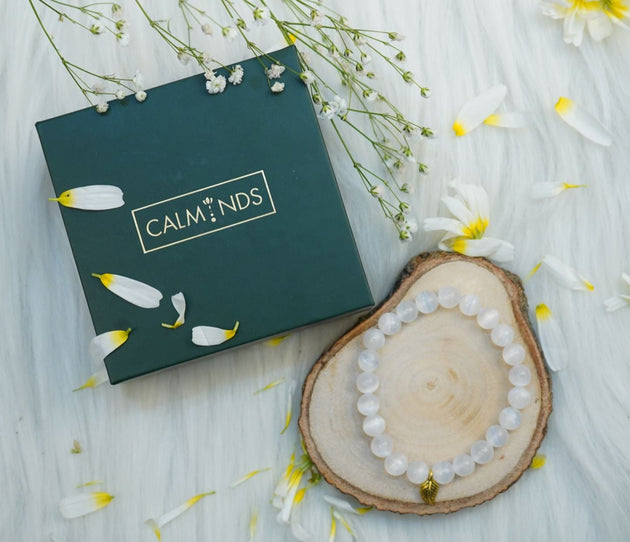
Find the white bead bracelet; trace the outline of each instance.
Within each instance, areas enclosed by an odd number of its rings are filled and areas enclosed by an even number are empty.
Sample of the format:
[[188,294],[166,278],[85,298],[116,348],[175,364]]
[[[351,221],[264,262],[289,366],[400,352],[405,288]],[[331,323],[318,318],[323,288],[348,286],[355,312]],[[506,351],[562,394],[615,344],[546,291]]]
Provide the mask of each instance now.
[[[514,332],[511,326],[500,322],[499,312],[493,308],[483,308],[477,294],[460,295],[454,287],[444,286],[436,292],[424,291],[416,296],[415,301],[402,301],[393,312],[385,313],[379,318],[377,327],[369,329],[363,334],[362,341],[366,349],[358,354],[358,364],[361,371],[356,380],[356,386],[361,394],[357,403],[357,409],[364,417],[363,432],[371,438],[370,449],[376,457],[383,458],[386,472],[394,477],[405,474],[410,482],[420,486],[420,495],[426,504],[434,504],[439,486],[451,482],[455,476],[465,477],[473,473],[476,464],[482,465],[492,461],[495,449],[507,443],[508,431],[515,431],[521,424],[521,410],[531,402],[531,395],[526,387],[531,381],[531,370],[522,363],[525,357],[525,349],[521,344],[513,342]],[[401,328],[403,323],[412,323],[420,314],[429,315],[439,308],[450,309],[458,308],[465,317],[475,317],[480,328],[489,334],[491,342],[502,350],[502,358],[511,368],[508,379],[513,386],[507,396],[508,405],[499,412],[497,424],[489,426],[483,437],[470,445],[469,452],[430,465],[420,460],[409,461],[403,453],[396,451],[393,438],[385,433],[386,420],[378,414],[380,404],[376,392],[379,386],[379,378],[375,373],[380,361],[377,351],[384,346],[387,336],[395,335]]]

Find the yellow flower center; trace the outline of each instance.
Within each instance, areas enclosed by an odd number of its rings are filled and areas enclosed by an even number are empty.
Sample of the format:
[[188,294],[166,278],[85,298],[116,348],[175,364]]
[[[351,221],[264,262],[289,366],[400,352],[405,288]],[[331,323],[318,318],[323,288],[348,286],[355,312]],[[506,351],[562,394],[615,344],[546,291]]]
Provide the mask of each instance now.
[[608,15],[621,20],[627,16],[630,9],[627,3],[623,0],[602,0],[602,5],[604,10]]
[[464,236],[470,239],[480,239],[482,238],[489,223],[489,219],[484,217],[478,217],[475,221],[467,225],[463,230]]

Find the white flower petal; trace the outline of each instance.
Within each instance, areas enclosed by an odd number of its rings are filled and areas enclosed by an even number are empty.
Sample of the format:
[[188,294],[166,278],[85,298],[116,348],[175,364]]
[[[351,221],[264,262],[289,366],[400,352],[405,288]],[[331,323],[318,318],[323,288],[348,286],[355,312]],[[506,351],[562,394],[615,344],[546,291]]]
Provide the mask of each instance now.
[[586,185],[580,185],[563,182],[537,182],[532,185],[531,193],[530,194],[533,199],[539,199],[552,198],[569,189],[586,187]]
[[569,9],[564,20],[564,41],[568,44],[572,44],[578,48],[581,44],[583,39],[583,35],[586,22],[580,15],[577,9]]
[[578,274],[576,270],[564,263],[556,257],[551,255],[546,255],[541,262],[542,266],[549,271],[557,283],[563,286],[574,290],[589,291],[594,290],[594,286],[582,276]]
[[89,493],[82,493],[62,499],[59,506],[61,514],[64,518],[70,519],[80,517],[98,510],[108,505],[115,496],[102,492],[91,492]]
[[449,185],[462,199],[472,214],[475,222],[480,220],[488,222],[489,218],[489,204],[487,192],[482,186],[464,183],[460,182],[458,179],[454,179]]
[[608,130],[594,117],[582,109],[571,99],[561,96],[555,106],[555,109],[559,116],[570,126],[587,138],[603,146],[610,146],[612,143],[612,136]]
[[468,133],[478,126],[497,109],[505,97],[507,90],[506,85],[497,85],[487,90],[469,101],[462,107],[457,116],[453,125],[453,130],[458,137]]
[[348,512],[357,515],[363,515],[372,508],[370,507],[366,507],[356,508],[351,504],[347,501],[343,499],[331,496],[325,495],[323,498],[325,501],[338,510]]
[[65,206],[68,207],[86,210],[106,210],[121,207],[124,203],[122,190],[116,186],[106,185],[93,185],[89,186],[79,187],[65,191],[57,198],[50,198],[51,201],[56,201]]
[[296,520],[292,520],[290,524],[291,532],[294,538],[300,542],[306,542],[311,540],[312,538],[311,534],[302,526],[300,522]]
[[603,11],[599,16],[589,19],[587,22],[588,29],[591,36],[595,41],[601,41],[611,35],[613,31],[613,25],[611,19]]
[[163,296],[160,291],[142,282],[125,276],[107,273],[103,274],[97,274],[93,273],[92,276],[100,279],[103,285],[113,293],[133,304],[142,308],[154,308],[158,307]]
[[486,257],[497,262],[505,262],[512,261],[514,257],[514,246],[507,242],[499,239],[488,237],[484,237],[480,239],[470,239],[462,237],[450,238],[443,238],[438,247],[442,250],[457,252],[463,254],[473,257]]
[[216,494],[212,491],[199,494],[189,499],[180,505],[156,519],[152,518],[145,521],[145,524],[152,528],[158,540],[161,540],[161,534],[160,529],[165,525],[175,519],[199,501],[206,496]]
[[444,196],[442,201],[452,215],[454,215],[463,225],[467,225],[475,221],[476,217],[461,199],[449,196]]
[[90,356],[94,362],[100,362],[112,352],[122,345],[128,338],[131,329],[126,330],[114,330],[98,335],[91,340],[89,348]]
[[508,113],[503,113],[493,114],[489,116],[484,120],[484,124],[499,127],[511,129],[520,128],[528,125],[529,124],[527,116],[523,113],[519,112],[512,112]]
[[289,426],[292,418],[292,406],[293,396],[295,392],[297,385],[297,380],[292,380],[289,387],[288,393],[287,406],[287,410],[285,418],[285,423],[283,428],[281,434],[285,433]]
[[106,369],[103,369],[95,373],[90,376],[83,385],[72,391],[78,391],[89,388],[93,388],[98,386],[106,382],[109,382],[108,374]]
[[544,1],[540,3],[543,15],[549,16],[555,19],[563,19],[567,14],[568,3],[561,1]]
[[237,321],[233,329],[225,329],[209,326],[197,326],[192,329],[192,339],[193,343],[199,346],[212,346],[221,344],[229,339],[233,338],[239,326],[239,322]]
[[174,329],[178,328],[185,323],[185,318],[186,304],[185,297],[181,291],[170,298],[175,309],[178,313],[178,317],[175,323],[171,325],[169,324],[162,323],[162,326],[167,328]]
[[624,296],[618,295],[604,300],[605,307],[608,312],[612,312],[628,306],[628,299],[625,299],[629,296]]
[[437,217],[424,218],[423,225],[424,231],[448,231],[458,236],[462,236],[465,234],[463,225],[460,221],[451,218]]
[[626,284],[630,286],[630,275],[626,274],[627,273],[622,273],[622,280],[625,280],[623,281],[627,283]]
[[566,340],[557,322],[554,318],[550,309],[544,304],[539,304],[536,308],[536,316],[539,338],[545,357],[547,364],[551,370],[556,371],[566,368],[568,361],[568,349]]

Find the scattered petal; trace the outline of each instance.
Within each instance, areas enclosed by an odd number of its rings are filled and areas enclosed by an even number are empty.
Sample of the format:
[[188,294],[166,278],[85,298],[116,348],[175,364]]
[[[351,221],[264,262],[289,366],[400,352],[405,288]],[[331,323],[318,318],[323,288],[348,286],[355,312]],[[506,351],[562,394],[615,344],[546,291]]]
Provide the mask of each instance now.
[[230,485],[231,488],[234,488],[242,484],[258,474],[271,470],[271,467],[267,467],[267,468],[255,470],[250,472],[237,480]]
[[73,442],[73,446],[70,450],[71,453],[74,454],[79,454],[82,452],[82,448],[80,444],[77,440],[74,440]]
[[199,494],[189,499],[180,505],[156,519],[152,518],[145,521],[145,524],[151,527],[158,540],[161,540],[161,528],[168,523],[175,519],[203,498],[207,496],[215,494],[216,492],[212,491]]
[[284,336],[280,336],[269,339],[264,342],[264,344],[268,346],[275,347],[277,346],[285,340],[290,335],[282,335]]
[[338,510],[351,513],[357,515],[363,515],[372,509],[372,507],[360,507],[356,508],[352,506],[349,502],[343,499],[327,495],[323,497],[325,501]]
[[82,390],[89,388],[94,388],[104,383],[109,381],[108,373],[106,369],[102,369],[89,377],[84,384],[77,388],[72,391],[74,392]]
[[555,106],[555,109],[559,116],[570,126],[587,138],[603,146],[610,146],[612,143],[612,136],[608,130],[595,118],[592,115],[585,111],[572,100],[561,96]]
[[192,340],[195,345],[202,346],[213,346],[221,344],[234,337],[239,326],[239,322],[237,321],[233,329],[225,329],[208,326],[198,326],[193,328],[192,333]]
[[104,481],[100,480],[92,480],[76,486],[77,489],[79,489],[96,485],[100,485],[104,484]]
[[336,520],[333,507],[331,505],[330,509],[331,515],[331,524],[329,533],[328,542],[334,542],[336,534]]
[[493,114],[489,116],[484,120],[484,124],[492,126],[513,129],[527,126],[528,120],[525,114],[518,112],[513,112],[509,113],[505,113]]
[[96,511],[108,505],[115,496],[104,492],[91,492],[89,493],[83,493],[62,499],[59,506],[61,515],[65,518],[71,519],[83,516]]
[[539,338],[545,357],[547,364],[552,371],[557,371],[566,368],[568,361],[568,349],[566,341],[561,329],[547,305],[543,304],[538,304],[535,310],[538,330]]
[[[115,330],[104,333],[97,336],[92,339],[89,347],[91,358],[96,362],[101,361],[111,353],[127,341],[132,328],[125,330]],[[95,381],[94,385],[98,385],[95,383],[104,376],[98,373],[89,378],[95,377]],[[83,385],[86,387],[95,387],[88,385]]]
[[49,198],[50,201],[58,201],[62,206],[85,210],[106,210],[121,207],[124,203],[122,190],[116,186],[106,185],[90,185],[76,188],[64,191],[58,198]]
[[252,512],[249,523],[249,542],[253,542],[257,531],[258,519],[259,515],[258,511],[258,507],[255,507]]
[[254,394],[255,395],[260,393],[271,389],[285,382],[286,379],[283,377],[279,379],[274,381],[255,391]]
[[[630,295],[620,294],[615,296],[607,299],[603,302],[608,312],[612,312],[618,310],[627,306],[630,304]],[[630,275],[622,272],[622,278],[626,285],[630,286]]]
[[473,257],[486,257],[497,262],[508,262],[514,260],[514,246],[509,242],[490,237],[485,237],[481,239],[469,239],[465,237],[445,238],[438,245],[441,250],[443,250],[455,252]]
[[538,454],[534,456],[530,465],[530,468],[534,469],[538,469],[542,467],[546,464],[546,455],[542,454]]
[[311,534],[307,531],[299,521],[292,519],[290,523],[291,532],[294,538],[300,542],[306,542],[311,540],[312,538]]
[[473,98],[464,105],[459,112],[453,125],[453,130],[457,136],[465,135],[484,122],[484,120],[494,113],[506,96],[507,90],[506,85],[497,85],[487,90],[481,94]]
[[555,281],[562,286],[575,290],[584,291],[593,291],[595,286],[582,276],[578,274],[576,270],[564,263],[556,257],[551,255],[546,255],[541,262],[542,267],[550,272]]
[[539,199],[552,198],[569,189],[582,188],[586,187],[588,185],[580,184],[572,184],[564,182],[537,182],[532,185],[531,196],[534,199]]
[[113,293],[133,304],[142,308],[154,308],[158,307],[163,296],[159,290],[139,281],[125,276],[108,273],[100,274],[92,273],[92,276],[100,279],[102,284]]
[[186,303],[183,293],[179,292],[171,297],[171,300],[174,307],[178,314],[178,317],[175,323],[172,325],[164,323],[161,324],[164,328],[175,329],[179,327],[185,323],[185,319]]
[[345,529],[349,532],[353,539],[357,539],[356,533],[355,532],[348,521],[342,514],[337,511],[333,509],[333,516],[343,525]]
[[288,428],[292,419],[292,407],[293,395],[296,389],[297,385],[297,381],[293,380],[289,386],[288,399],[287,411],[285,419],[285,423],[283,428],[280,434],[284,434]]

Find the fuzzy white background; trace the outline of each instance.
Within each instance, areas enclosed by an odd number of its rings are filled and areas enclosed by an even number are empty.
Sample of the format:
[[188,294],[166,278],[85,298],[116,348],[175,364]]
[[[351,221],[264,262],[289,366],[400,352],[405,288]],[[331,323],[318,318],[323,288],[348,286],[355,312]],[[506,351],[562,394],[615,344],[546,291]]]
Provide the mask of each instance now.
[[[396,78],[383,75],[378,83],[411,118],[434,128],[440,137],[421,146],[420,157],[432,167],[430,175],[417,180],[412,202],[418,219],[445,213],[439,201],[452,177],[484,185],[491,198],[490,234],[514,243],[517,257],[506,267],[523,277],[545,253],[552,253],[574,266],[596,285],[593,293],[566,291],[541,273],[526,284],[531,306],[545,300],[559,319],[570,346],[570,366],[553,377],[554,409],[541,451],[549,457],[545,468],[526,472],[517,484],[490,502],[451,515],[419,518],[372,511],[358,521],[362,540],[382,542],[408,540],[625,541],[630,529],[630,309],[606,314],[602,299],[623,290],[619,274],[630,271],[628,204],[630,200],[630,34],[620,30],[602,44],[586,40],[580,49],[563,43],[561,23],[542,16],[535,0],[412,0],[384,1],[346,0],[335,5],[357,25],[398,31],[408,37],[402,45],[409,58],[408,66],[433,93],[426,101]],[[57,206],[46,201],[53,192],[33,123],[86,106],[40,31],[28,3],[4,0],[0,7],[0,197],[1,289],[0,334],[0,539],[7,542],[150,541],[155,537],[143,523],[202,491],[217,490],[163,530],[163,540],[247,540],[251,510],[260,508],[258,540],[291,540],[289,531],[277,523],[270,499],[276,482],[299,440],[295,418],[285,436],[280,435],[287,404],[287,384],[254,396],[253,391],[281,376],[300,382],[323,350],[354,322],[350,318],[293,334],[275,349],[262,344],[113,387],[71,393],[92,372],[86,348],[93,331]],[[401,244],[371,197],[364,193],[332,134],[323,130],[373,291],[381,301],[409,257],[435,247],[439,237],[420,233],[411,243]],[[132,36],[130,47],[120,48],[108,37],[93,38],[45,14],[45,19],[67,57],[101,71],[131,74],[140,67],[148,88],[195,73],[180,64],[147,27],[132,2],[125,3]],[[513,133],[485,126],[459,139],[449,129],[459,108],[468,98],[499,82],[509,87],[504,110],[529,110],[533,124]],[[552,110],[558,96],[570,96],[612,130],[615,143],[609,148],[598,147],[569,128]],[[81,482],[100,478],[117,498],[104,510],[74,521],[61,519],[57,504]],[[316,541],[327,540],[330,516],[321,495],[336,493],[324,484],[311,491],[299,508],[302,522]],[[528,196],[535,181],[566,181],[590,185],[540,205]],[[214,55],[232,63],[248,55],[242,44],[216,38],[208,43]],[[152,0],[147,3],[158,19],[176,15],[176,1]],[[229,484],[252,469],[274,467],[234,490]],[[254,35],[265,48],[277,44],[279,36],[269,28]],[[70,455],[73,438],[82,443],[84,453]],[[337,540],[350,540],[342,527]]]

